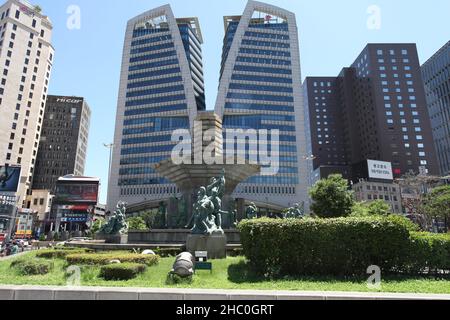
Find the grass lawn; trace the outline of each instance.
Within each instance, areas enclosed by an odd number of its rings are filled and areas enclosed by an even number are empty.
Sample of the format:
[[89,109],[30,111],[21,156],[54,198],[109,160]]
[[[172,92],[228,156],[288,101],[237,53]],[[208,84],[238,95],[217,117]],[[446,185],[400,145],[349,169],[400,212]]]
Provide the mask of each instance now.
[[[338,291],[375,292],[366,287],[366,279],[358,278],[343,279],[339,278],[313,278],[309,277],[297,278],[290,278],[275,280],[267,280],[253,275],[249,272],[244,257],[231,257],[224,260],[213,260],[213,273],[206,271],[199,271],[194,277],[192,283],[177,284],[173,285],[166,284],[167,273],[171,270],[174,258],[162,258],[157,266],[149,267],[145,273],[132,280],[126,281],[106,281],[98,277],[100,267],[82,267],[81,280],[81,286],[104,286],[115,287],[188,288],[221,289],[241,289],[274,290],[319,291]],[[19,285],[47,285],[66,286],[65,268],[66,270],[65,260],[55,259],[53,271],[46,275],[40,276],[20,276],[16,270],[9,267],[14,259],[0,262],[0,284]],[[450,278],[444,279],[439,279],[423,277],[391,277],[382,280],[382,292],[427,293],[445,293],[450,294]],[[24,258],[36,260],[35,253],[29,253]]]

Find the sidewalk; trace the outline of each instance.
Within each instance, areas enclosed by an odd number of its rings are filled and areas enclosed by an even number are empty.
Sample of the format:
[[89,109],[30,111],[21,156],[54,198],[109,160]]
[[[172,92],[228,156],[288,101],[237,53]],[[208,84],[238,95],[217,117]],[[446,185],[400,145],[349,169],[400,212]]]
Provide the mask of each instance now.
[[450,300],[450,295],[426,294],[368,293],[346,292],[307,292],[285,291],[229,290],[180,289],[170,289],[160,288],[156,289],[138,288],[117,288],[95,287],[61,287],[39,286],[0,286],[0,300],[323,300],[327,301],[332,300]]
[[21,256],[31,252],[31,250],[26,250],[23,252],[19,252],[18,254],[14,255],[12,255],[4,257],[0,257],[0,261],[4,261],[13,259]]

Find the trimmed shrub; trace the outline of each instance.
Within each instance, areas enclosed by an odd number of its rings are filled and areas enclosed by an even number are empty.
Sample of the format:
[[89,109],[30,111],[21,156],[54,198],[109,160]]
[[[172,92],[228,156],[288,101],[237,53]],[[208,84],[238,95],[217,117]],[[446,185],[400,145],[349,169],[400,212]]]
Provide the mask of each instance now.
[[39,251],[36,255],[36,257],[40,258],[53,259],[65,259],[67,255],[72,254],[80,254],[84,253],[93,252],[92,251],[88,249],[78,248],[67,248],[63,247],[61,248],[47,249]]
[[411,241],[409,249],[409,263],[406,271],[410,273],[425,273],[436,274],[443,270],[450,270],[450,235],[446,234],[435,234],[423,232],[411,232]]
[[377,265],[385,272],[402,270],[407,262],[410,241],[408,225],[405,221],[394,216],[387,217],[359,217],[324,219],[314,219],[308,218],[300,220],[294,219],[279,220],[271,219],[245,220],[239,224],[243,249],[251,267],[255,272],[266,276],[297,275],[364,275],[369,265]]
[[138,275],[146,271],[147,265],[143,264],[133,263],[124,263],[122,264],[114,264],[106,265],[101,267],[99,276],[106,280],[129,280],[134,278]]
[[19,259],[12,262],[10,267],[15,269],[22,275],[28,276],[29,275],[44,275],[48,273],[52,270],[54,266],[53,262],[37,259],[31,259],[23,260]]
[[150,266],[157,264],[159,261],[159,256],[148,255],[144,255],[132,253],[124,253],[106,252],[108,253],[94,254],[71,254],[66,256],[66,261],[71,265],[107,265],[112,260],[118,260],[123,263],[133,263],[144,264]]
[[170,272],[169,272],[166,279],[166,284],[169,285],[188,284],[192,284],[193,280],[193,275],[186,277],[182,277],[174,273]]
[[405,227],[408,231],[413,232],[417,232],[420,230],[420,226],[416,224],[409,219],[403,216],[395,214],[391,214],[393,215],[389,215],[389,220],[397,223]]
[[155,253],[161,257],[165,257],[163,258],[170,257],[175,257],[181,253],[182,253],[182,250],[177,248],[158,248],[154,250]]
[[241,248],[235,248],[231,250],[227,250],[227,256],[232,257],[238,257],[243,255],[243,249]]

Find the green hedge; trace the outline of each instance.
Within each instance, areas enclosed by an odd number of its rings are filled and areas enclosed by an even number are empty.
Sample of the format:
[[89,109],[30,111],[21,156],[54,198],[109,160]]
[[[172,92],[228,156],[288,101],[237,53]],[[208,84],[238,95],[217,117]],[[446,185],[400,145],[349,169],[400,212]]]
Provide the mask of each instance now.
[[18,271],[22,275],[28,276],[29,275],[44,275],[48,273],[52,270],[54,266],[53,262],[44,260],[36,259],[28,259],[24,260],[20,259],[12,262],[10,267]]
[[430,273],[435,274],[442,270],[450,270],[450,235],[446,234],[435,234],[420,232],[411,232],[411,241],[409,253],[409,258],[408,273]]
[[61,259],[65,259],[67,255],[74,254],[79,254],[91,252],[92,251],[88,249],[78,248],[56,248],[52,249],[49,249],[41,250],[35,255],[40,258],[53,259],[57,258]]
[[168,257],[175,257],[182,253],[182,250],[177,248],[158,248],[154,250],[155,253],[161,257],[165,258]]
[[325,219],[315,219],[309,218],[300,220],[296,219],[277,220],[273,219],[243,220],[239,225],[244,253],[254,271],[267,276],[290,275],[361,275],[366,273],[367,268],[371,265],[377,265],[384,271],[404,270],[407,262],[406,256],[409,250],[411,225],[404,218],[393,216],[391,217],[360,217]]
[[100,270],[100,277],[106,280],[127,280],[135,278],[139,274],[145,272],[148,266],[144,264],[132,263],[124,263],[122,264],[113,264],[102,266]]
[[66,261],[71,265],[105,265],[109,264],[111,260],[118,260],[123,263],[135,263],[144,264],[150,266],[157,264],[159,261],[159,256],[148,255],[144,255],[132,253],[123,253],[107,252],[109,253],[93,254],[71,254],[66,256]]

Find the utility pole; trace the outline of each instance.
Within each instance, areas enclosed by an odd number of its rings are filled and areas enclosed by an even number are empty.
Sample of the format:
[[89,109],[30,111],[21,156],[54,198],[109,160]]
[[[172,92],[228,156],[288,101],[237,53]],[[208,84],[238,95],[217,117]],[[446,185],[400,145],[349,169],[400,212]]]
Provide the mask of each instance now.
[[109,143],[111,144],[103,144],[106,149],[107,147],[110,151],[109,161],[109,165],[107,185],[107,199],[105,208],[105,212],[109,211],[108,210],[108,195],[110,179],[111,175],[112,159],[113,151],[115,146],[114,143]]

